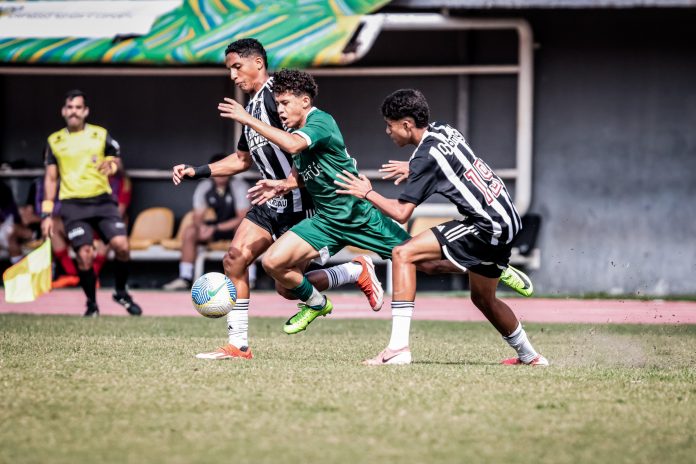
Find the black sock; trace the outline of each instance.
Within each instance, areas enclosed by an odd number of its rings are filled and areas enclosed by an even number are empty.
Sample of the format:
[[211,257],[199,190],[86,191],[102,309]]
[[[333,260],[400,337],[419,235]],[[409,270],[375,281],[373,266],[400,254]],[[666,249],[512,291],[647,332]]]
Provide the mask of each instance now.
[[88,269],[90,270],[78,270],[78,274],[80,278],[80,285],[89,301],[96,303],[96,277],[93,268]]
[[115,289],[117,294],[122,294],[126,293],[126,285],[128,277],[129,267],[130,262],[126,261],[114,260]]

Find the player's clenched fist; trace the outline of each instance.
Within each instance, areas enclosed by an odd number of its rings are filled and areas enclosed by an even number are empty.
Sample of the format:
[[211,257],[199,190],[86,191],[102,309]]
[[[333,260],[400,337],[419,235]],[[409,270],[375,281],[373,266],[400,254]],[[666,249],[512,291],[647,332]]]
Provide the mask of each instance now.
[[173,167],[172,178],[174,184],[179,185],[183,181],[185,177],[192,177],[195,175],[195,171],[193,167],[189,165],[185,164],[180,164]]

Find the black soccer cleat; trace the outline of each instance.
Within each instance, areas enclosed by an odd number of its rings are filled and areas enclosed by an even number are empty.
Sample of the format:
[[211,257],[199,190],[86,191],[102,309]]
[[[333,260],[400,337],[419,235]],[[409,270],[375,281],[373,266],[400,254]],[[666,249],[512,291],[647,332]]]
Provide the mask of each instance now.
[[99,309],[96,303],[97,302],[87,301],[87,308],[83,316],[86,317],[95,317],[99,316]]
[[142,309],[138,304],[134,302],[132,298],[127,292],[119,293],[118,292],[113,294],[113,300],[124,307],[130,315],[135,316],[140,316],[142,313]]

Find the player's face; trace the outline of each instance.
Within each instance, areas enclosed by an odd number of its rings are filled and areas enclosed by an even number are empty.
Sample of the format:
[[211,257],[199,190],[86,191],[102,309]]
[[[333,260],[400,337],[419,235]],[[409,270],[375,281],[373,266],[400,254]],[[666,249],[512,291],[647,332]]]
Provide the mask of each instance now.
[[275,94],[275,98],[277,103],[278,114],[282,122],[286,127],[296,129],[302,127],[306,120],[306,116],[311,106],[311,100],[307,95],[297,96],[290,92],[285,92],[281,94]]
[[385,118],[386,126],[386,133],[398,147],[402,147],[410,143],[411,139],[411,128],[414,124],[407,118],[397,120],[393,120]]
[[230,72],[230,77],[234,84],[247,94],[252,94],[259,90],[264,82],[264,73],[263,72],[264,66],[262,57],[254,56],[242,57],[236,53],[228,53],[225,58],[225,64]]
[[83,96],[78,96],[71,99],[66,99],[65,103],[62,109],[61,113],[67,125],[68,129],[72,131],[84,129],[85,120],[89,114],[89,110],[85,103]]

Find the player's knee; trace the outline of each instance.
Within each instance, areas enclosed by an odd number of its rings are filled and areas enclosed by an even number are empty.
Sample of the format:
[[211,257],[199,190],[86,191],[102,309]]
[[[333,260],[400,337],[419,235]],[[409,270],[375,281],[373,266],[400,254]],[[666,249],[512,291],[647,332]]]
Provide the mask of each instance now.
[[226,275],[231,276],[237,277],[241,277],[245,271],[247,266],[246,259],[238,248],[230,247],[227,252],[223,258],[223,267],[225,271]]
[[92,245],[83,245],[77,250],[77,254],[78,262],[82,265],[83,269],[88,269],[92,266],[94,258],[95,253],[94,249]]
[[262,261],[262,265],[265,271],[271,275],[275,275],[284,268],[286,263],[284,259],[272,252],[267,252],[264,256]]
[[408,246],[404,245],[399,245],[392,250],[392,259],[394,262],[407,263],[411,261],[412,255],[410,251]]
[[124,235],[123,237],[119,236],[120,237],[116,237],[110,241],[110,245],[113,250],[115,255],[117,259],[122,260],[127,260],[129,256],[129,246],[127,238]]

